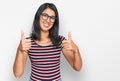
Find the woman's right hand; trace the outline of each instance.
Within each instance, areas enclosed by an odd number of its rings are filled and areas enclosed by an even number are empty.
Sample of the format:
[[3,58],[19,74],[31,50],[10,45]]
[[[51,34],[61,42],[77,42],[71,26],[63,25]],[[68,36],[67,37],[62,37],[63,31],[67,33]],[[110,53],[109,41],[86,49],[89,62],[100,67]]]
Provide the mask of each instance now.
[[18,47],[15,60],[13,69],[14,71],[15,78],[16,76],[17,78],[21,77],[24,71],[24,69],[27,59],[27,50],[29,50],[31,46],[31,40],[30,39],[26,39],[24,35],[24,33],[22,30],[21,34],[21,38],[20,43]]
[[31,45],[31,39],[29,39],[25,38],[24,33],[22,30],[21,34],[21,38],[18,50],[22,51],[20,52],[25,52],[30,49]]

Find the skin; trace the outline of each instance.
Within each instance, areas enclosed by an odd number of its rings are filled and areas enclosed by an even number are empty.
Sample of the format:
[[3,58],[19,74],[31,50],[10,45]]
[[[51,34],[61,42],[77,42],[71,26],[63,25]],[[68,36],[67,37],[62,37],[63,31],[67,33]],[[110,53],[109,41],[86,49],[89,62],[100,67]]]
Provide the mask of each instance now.
[[[24,70],[28,56],[26,51],[30,49],[31,45],[31,41],[30,39],[26,39],[24,35],[24,33],[22,30],[21,34],[21,38],[20,43],[17,50],[16,55],[16,56],[13,68],[14,74],[17,78],[20,78],[24,72]],[[71,35],[71,33],[68,33],[68,39],[63,41],[62,40],[62,44],[63,48],[62,51],[65,57],[74,70],[79,71],[80,71],[80,70],[82,66],[82,61],[79,50],[77,46],[73,41]],[[50,22],[50,21],[49,17],[47,20],[43,20],[40,15],[40,19],[39,21],[41,29],[41,40],[36,40],[36,44],[37,43],[40,45],[50,45],[52,43],[49,37],[48,38],[49,34],[49,31],[52,27],[54,23]],[[43,13],[47,13],[50,16],[55,16],[55,12],[52,9],[48,8],[44,10]]]

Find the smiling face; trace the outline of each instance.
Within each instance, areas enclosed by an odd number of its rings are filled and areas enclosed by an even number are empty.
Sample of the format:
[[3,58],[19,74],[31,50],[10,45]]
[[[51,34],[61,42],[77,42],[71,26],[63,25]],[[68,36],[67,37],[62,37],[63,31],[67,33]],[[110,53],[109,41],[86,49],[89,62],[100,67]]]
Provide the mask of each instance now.
[[39,19],[40,27],[41,31],[49,31],[52,27],[54,25],[55,19],[55,13],[52,9],[48,8],[46,8],[42,13],[40,16],[40,21]]

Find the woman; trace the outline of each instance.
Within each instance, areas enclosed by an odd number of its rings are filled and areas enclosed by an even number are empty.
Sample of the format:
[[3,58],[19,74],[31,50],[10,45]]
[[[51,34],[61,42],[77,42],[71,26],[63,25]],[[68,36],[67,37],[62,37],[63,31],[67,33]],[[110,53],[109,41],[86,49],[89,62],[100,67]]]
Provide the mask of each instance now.
[[71,35],[69,32],[68,37],[68,39],[65,39],[65,37],[58,35],[59,31],[59,18],[57,9],[55,5],[51,3],[45,3],[40,6],[35,15],[32,32],[30,38],[25,38],[24,36],[24,32],[21,33],[21,38],[20,43],[17,50],[16,57],[13,70],[14,70],[14,75],[18,78],[23,74],[27,58],[29,56],[31,63],[31,72],[30,81],[61,81],[60,68],[60,58],[61,50],[62,52],[69,63],[74,70],[78,71],[81,69],[82,65],[82,61],[81,59],[79,50],[76,44],[72,41]]

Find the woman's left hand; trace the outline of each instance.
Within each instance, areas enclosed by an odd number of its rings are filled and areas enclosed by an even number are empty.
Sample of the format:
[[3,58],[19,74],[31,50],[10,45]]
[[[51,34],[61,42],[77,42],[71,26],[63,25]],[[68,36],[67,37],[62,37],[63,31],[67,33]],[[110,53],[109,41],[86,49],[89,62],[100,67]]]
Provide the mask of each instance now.
[[64,50],[69,51],[71,51],[76,52],[74,51],[78,48],[77,47],[74,43],[71,36],[71,33],[69,31],[68,35],[68,39],[62,41],[62,45]]
[[71,35],[71,33],[68,33],[68,39],[62,41],[63,50],[62,48],[62,50],[65,57],[69,63],[76,71],[80,71],[80,70],[82,66],[82,60],[80,56],[79,48],[77,46],[73,41]]

